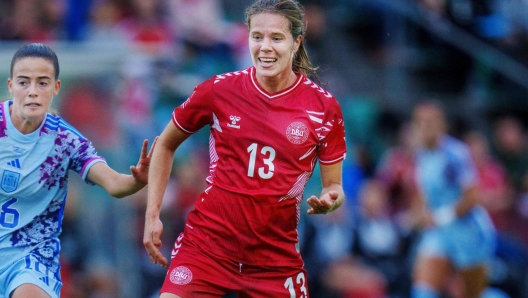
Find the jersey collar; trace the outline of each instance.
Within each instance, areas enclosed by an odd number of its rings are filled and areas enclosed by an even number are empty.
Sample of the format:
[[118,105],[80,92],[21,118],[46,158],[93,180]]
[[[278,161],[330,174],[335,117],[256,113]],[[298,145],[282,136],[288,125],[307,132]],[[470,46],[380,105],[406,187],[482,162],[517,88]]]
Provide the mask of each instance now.
[[304,77],[305,76],[300,73],[296,72],[297,76],[298,75],[297,79],[294,83],[294,84],[287,88],[279,92],[271,94],[261,88],[256,79],[256,70],[254,66],[249,69],[251,83],[259,93],[270,99],[274,99],[282,96],[292,92],[301,82]]

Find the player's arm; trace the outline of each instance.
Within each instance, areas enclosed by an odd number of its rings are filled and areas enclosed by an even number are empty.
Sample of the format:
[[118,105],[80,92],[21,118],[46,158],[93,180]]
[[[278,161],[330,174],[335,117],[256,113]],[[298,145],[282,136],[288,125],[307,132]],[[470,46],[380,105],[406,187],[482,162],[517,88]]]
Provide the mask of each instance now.
[[432,215],[434,221],[436,225],[443,225],[447,224],[451,222],[457,218],[462,217],[468,213],[474,206],[478,204],[478,185],[472,185],[465,188],[461,196],[460,200],[456,203],[452,205],[446,205],[434,211]]
[[163,257],[158,248],[161,244],[160,236],[161,236],[163,229],[162,223],[160,219],[161,205],[165,190],[167,186],[173,163],[175,151],[184,140],[188,138],[189,134],[185,133],[175,126],[171,120],[168,124],[158,139],[156,146],[152,153],[151,162],[151,167],[155,168],[155,171],[150,171],[148,177],[149,183],[144,236],[143,243],[153,263],[158,263],[164,267],[168,266],[167,260]]
[[443,225],[448,224],[457,218],[462,217],[468,213],[474,206],[478,204],[479,199],[478,190],[478,173],[473,163],[473,161],[468,150],[462,152],[458,161],[459,169],[456,181],[462,189],[461,197],[459,199],[456,203],[443,206],[433,212],[433,218],[436,225]]
[[478,204],[478,186],[477,188],[476,184],[465,189],[462,195],[461,199],[458,203],[455,208],[457,218],[463,216],[469,212],[474,206]]
[[148,140],[144,140],[138,164],[130,167],[131,175],[119,173],[110,167],[105,163],[99,162],[94,164],[90,169],[87,176],[87,179],[103,188],[111,195],[117,198],[121,198],[132,194],[140,190],[147,184],[150,160],[150,156],[157,140],[155,139],[148,155],[147,156]]
[[324,214],[334,210],[341,206],[344,201],[345,195],[342,186],[342,161],[331,165],[326,165],[320,164],[320,170],[323,189],[322,189],[319,199],[315,196],[311,196],[307,201],[311,208],[308,210],[308,214]]

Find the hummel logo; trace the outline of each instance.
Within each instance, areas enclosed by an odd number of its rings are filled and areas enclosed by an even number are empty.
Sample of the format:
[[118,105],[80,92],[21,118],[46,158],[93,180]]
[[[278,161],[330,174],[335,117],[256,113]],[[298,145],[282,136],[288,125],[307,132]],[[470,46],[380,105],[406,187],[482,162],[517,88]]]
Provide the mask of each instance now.
[[15,167],[20,169],[21,167],[19,160],[20,159],[15,159],[7,163],[7,165]]
[[236,123],[242,119],[238,116],[235,116],[231,115],[230,117],[231,123],[228,123],[227,126],[230,127],[240,129],[240,125],[236,125],[238,124]]

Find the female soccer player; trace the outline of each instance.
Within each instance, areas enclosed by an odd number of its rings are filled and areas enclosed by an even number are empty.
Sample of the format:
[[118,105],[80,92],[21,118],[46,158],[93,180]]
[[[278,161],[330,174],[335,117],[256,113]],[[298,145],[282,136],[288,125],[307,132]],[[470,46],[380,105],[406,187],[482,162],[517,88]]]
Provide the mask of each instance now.
[[485,209],[477,204],[477,173],[468,148],[465,144],[446,134],[446,123],[444,113],[440,106],[430,101],[418,104],[413,113],[413,120],[421,146],[416,152],[416,176],[425,208],[425,220],[429,226],[424,232],[418,248],[418,254],[414,269],[412,298],[439,298],[453,273],[457,272],[461,275],[464,286],[464,297],[477,298],[483,293],[487,285],[487,278],[485,264],[494,254],[495,232],[493,225]]
[[215,76],[199,85],[185,102],[174,110],[172,118],[161,135],[152,156],[152,165],[156,170],[149,173],[149,186],[144,239],[144,244],[153,262],[168,266],[168,261],[159,251],[162,223],[159,216],[162,199],[169,177],[175,151],[188,136],[208,124],[210,128],[210,170],[205,191],[197,198],[194,209],[188,216],[184,231],[176,240],[171,256],[171,261],[161,292],[161,297],[219,297],[233,290],[241,297],[308,297],[307,275],[298,248],[298,235],[296,229],[300,215],[300,207],[306,182],[312,174],[315,164],[319,160],[323,188],[319,197],[310,196],[308,214],[322,214],[335,210],[343,203],[342,164],[346,152],[343,116],[339,105],[334,97],[309,79],[315,72],[304,48],[303,9],[296,0],[258,0],[246,10],[246,20],[249,30],[249,45],[253,66],[247,69]]
[[53,50],[42,44],[29,44],[20,48],[15,54],[12,60],[8,87],[13,99],[0,103],[0,297],[23,298],[59,297],[61,286],[59,255],[60,246],[59,239],[68,184],[68,173],[70,169],[78,172],[87,183],[101,185],[110,195],[120,198],[134,193],[143,188],[147,183],[150,155],[146,154],[148,141],[144,142],[139,161],[137,166],[131,166],[131,175],[120,174],[110,168],[102,157],[98,156],[92,144],[59,116],[48,113],[53,97],[58,94],[61,84],[59,78],[59,65],[57,57]]

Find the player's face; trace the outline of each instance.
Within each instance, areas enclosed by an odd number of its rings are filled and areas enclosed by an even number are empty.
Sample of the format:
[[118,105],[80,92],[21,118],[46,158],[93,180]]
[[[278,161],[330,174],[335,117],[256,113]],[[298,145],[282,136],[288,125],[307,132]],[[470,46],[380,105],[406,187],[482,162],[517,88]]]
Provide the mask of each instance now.
[[34,122],[40,124],[44,118],[51,104],[53,96],[57,95],[60,89],[60,81],[55,79],[55,70],[52,63],[46,59],[34,57],[29,57],[17,60],[14,65],[12,78],[8,78],[8,85],[9,91],[13,97],[13,104],[11,112],[13,121]]
[[441,111],[434,107],[427,106],[423,106],[418,108],[414,111],[413,118],[413,123],[421,143],[429,147],[433,147],[436,146],[439,135],[440,136],[444,133],[445,129],[445,122],[444,117]]
[[301,42],[302,36],[298,36],[294,41],[290,28],[290,23],[287,18],[282,15],[273,13],[260,13],[253,16],[251,20],[251,26],[249,34],[249,46],[253,63],[256,69],[257,76],[266,81],[266,79],[279,80],[289,78],[292,72],[292,67],[294,54],[298,49]]

